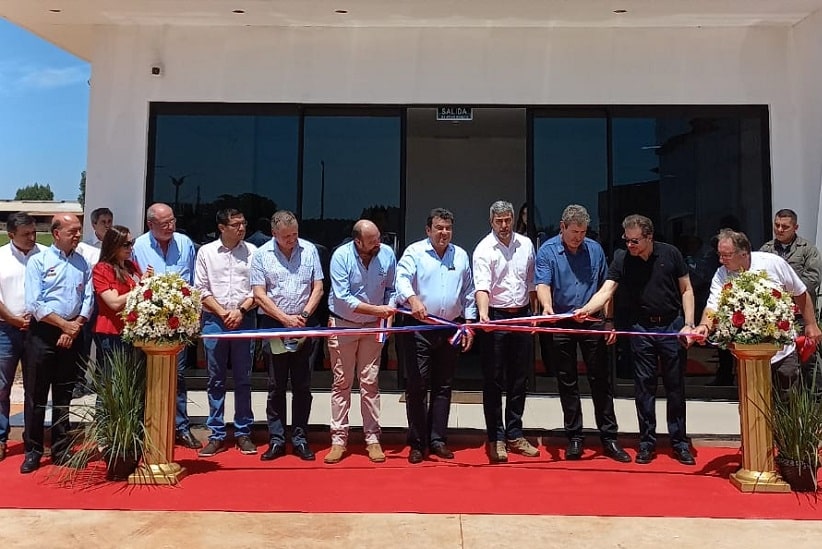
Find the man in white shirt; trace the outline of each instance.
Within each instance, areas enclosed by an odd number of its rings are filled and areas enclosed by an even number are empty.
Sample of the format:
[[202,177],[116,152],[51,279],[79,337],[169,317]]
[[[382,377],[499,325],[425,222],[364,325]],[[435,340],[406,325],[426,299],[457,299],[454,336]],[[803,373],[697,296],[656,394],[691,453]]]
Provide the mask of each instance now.
[[[217,211],[216,218],[220,238],[201,247],[196,255],[194,285],[201,293],[203,305],[203,334],[216,334],[239,330],[253,329],[255,325],[253,295],[250,283],[250,268],[252,255],[256,250],[255,246],[244,241],[247,223],[242,212],[232,208]],[[254,341],[249,339],[207,339],[203,340],[209,376],[207,391],[209,406],[207,425],[211,430],[208,443],[199,453],[199,457],[210,457],[225,450],[226,428],[224,418],[226,387],[226,371],[230,362],[234,381],[234,434],[236,445],[243,454],[257,454],[256,447],[250,438],[253,421],[250,379],[254,353]]]
[[[473,254],[473,269],[476,303],[480,322],[526,316],[530,315],[530,305],[535,296],[534,278],[535,256],[533,244],[528,238],[513,231],[514,211],[511,202],[497,201],[490,206],[490,223],[492,230],[476,247]],[[530,457],[537,457],[540,452],[523,437],[522,423],[529,370],[533,365],[533,336],[527,333],[496,331],[484,334],[482,354],[483,374],[483,404],[488,441],[487,452],[491,463],[506,462],[508,450]],[[503,389],[506,393],[506,409],[503,421],[501,400]]]
[[[722,229],[717,238],[717,250],[721,265],[712,279],[710,294],[699,325],[695,328],[694,333],[707,337],[714,329],[712,315],[717,310],[720,294],[727,279],[735,276],[742,271],[765,271],[769,279],[779,284],[792,295],[795,304],[805,319],[805,336],[813,340],[818,344],[822,339],[822,334],[815,320],[813,300],[808,293],[806,286],[787,262],[777,255],[766,252],[752,252],[750,242],[745,234],[728,229]],[[799,379],[800,364],[794,344],[790,343],[782,348],[771,360],[774,387],[784,392]]]
[[7,228],[10,242],[0,248],[0,292],[0,462],[5,458],[7,441],[9,436],[10,394],[18,364],[23,357],[25,337],[32,316],[26,312],[24,286],[26,264],[29,258],[45,249],[42,245],[36,243],[36,232],[35,219],[26,212],[19,212],[8,215]]
[[93,231],[92,235],[86,240],[86,243],[100,250],[103,238],[113,224],[113,213],[108,207],[102,207],[93,210],[90,214],[90,219]]

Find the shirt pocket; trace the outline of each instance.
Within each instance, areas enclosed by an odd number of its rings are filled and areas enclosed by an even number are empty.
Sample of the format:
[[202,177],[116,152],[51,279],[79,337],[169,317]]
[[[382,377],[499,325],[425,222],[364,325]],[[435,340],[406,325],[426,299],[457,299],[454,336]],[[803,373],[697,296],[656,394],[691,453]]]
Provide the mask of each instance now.
[[313,280],[313,269],[311,266],[301,265],[298,269],[297,273],[300,284],[310,284]]

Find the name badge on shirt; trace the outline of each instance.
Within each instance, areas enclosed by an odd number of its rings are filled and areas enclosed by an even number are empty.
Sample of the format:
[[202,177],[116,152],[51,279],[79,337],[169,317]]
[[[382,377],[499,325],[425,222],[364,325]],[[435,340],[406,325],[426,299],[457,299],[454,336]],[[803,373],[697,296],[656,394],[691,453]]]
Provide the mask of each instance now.
[[57,273],[55,268],[51,268],[44,274],[44,278],[49,278],[51,277],[56,276]]

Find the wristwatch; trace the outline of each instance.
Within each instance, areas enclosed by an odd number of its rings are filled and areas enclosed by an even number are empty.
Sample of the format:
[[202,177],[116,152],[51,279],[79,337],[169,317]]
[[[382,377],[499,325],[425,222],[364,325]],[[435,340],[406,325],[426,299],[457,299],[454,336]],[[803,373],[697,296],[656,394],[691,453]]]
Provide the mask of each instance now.
[[300,318],[301,317],[304,319],[308,319],[310,315],[307,310],[303,310],[300,314]]

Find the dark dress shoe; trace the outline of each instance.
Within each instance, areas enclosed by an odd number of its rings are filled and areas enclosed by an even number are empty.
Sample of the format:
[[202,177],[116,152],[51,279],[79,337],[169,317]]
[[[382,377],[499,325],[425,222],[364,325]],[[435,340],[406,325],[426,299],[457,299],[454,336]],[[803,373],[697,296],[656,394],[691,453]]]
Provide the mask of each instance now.
[[191,449],[199,449],[203,448],[202,443],[198,440],[196,438],[189,429],[182,431],[177,431],[175,439],[175,444]]
[[679,448],[673,448],[673,455],[676,460],[685,465],[695,465],[696,463],[695,459],[687,447],[683,447]]
[[25,458],[20,468],[20,474],[26,474],[31,473],[39,468],[40,464],[41,456],[34,454],[28,454]]
[[73,455],[69,450],[61,454],[51,456],[51,460],[54,465],[61,466],[67,466],[69,463]]
[[268,449],[260,457],[261,461],[270,461],[280,457],[285,456],[286,452],[285,444],[279,443],[270,443]]
[[424,456],[422,452],[418,449],[411,449],[408,458],[408,462],[411,464],[418,464],[424,461]]
[[430,453],[440,458],[450,460],[455,458],[454,453],[444,444],[436,444],[431,447]]
[[614,440],[608,440],[603,442],[603,454],[608,457],[618,462],[626,463],[631,462],[631,458],[619,444]]
[[653,448],[640,448],[640,449],[634,461],[639,464],[648,464],[656,458],[656,454]]
[[312,451],[307,443],[302,443],[293,447],[293,454],[297,456],[301,459],[305,461],[315,461],[315,453]]
[[577,460],[581,459],[583,452],[583,445],[581,440],[575,439],[571,439],[566,450],[565,457],[566,460]]

